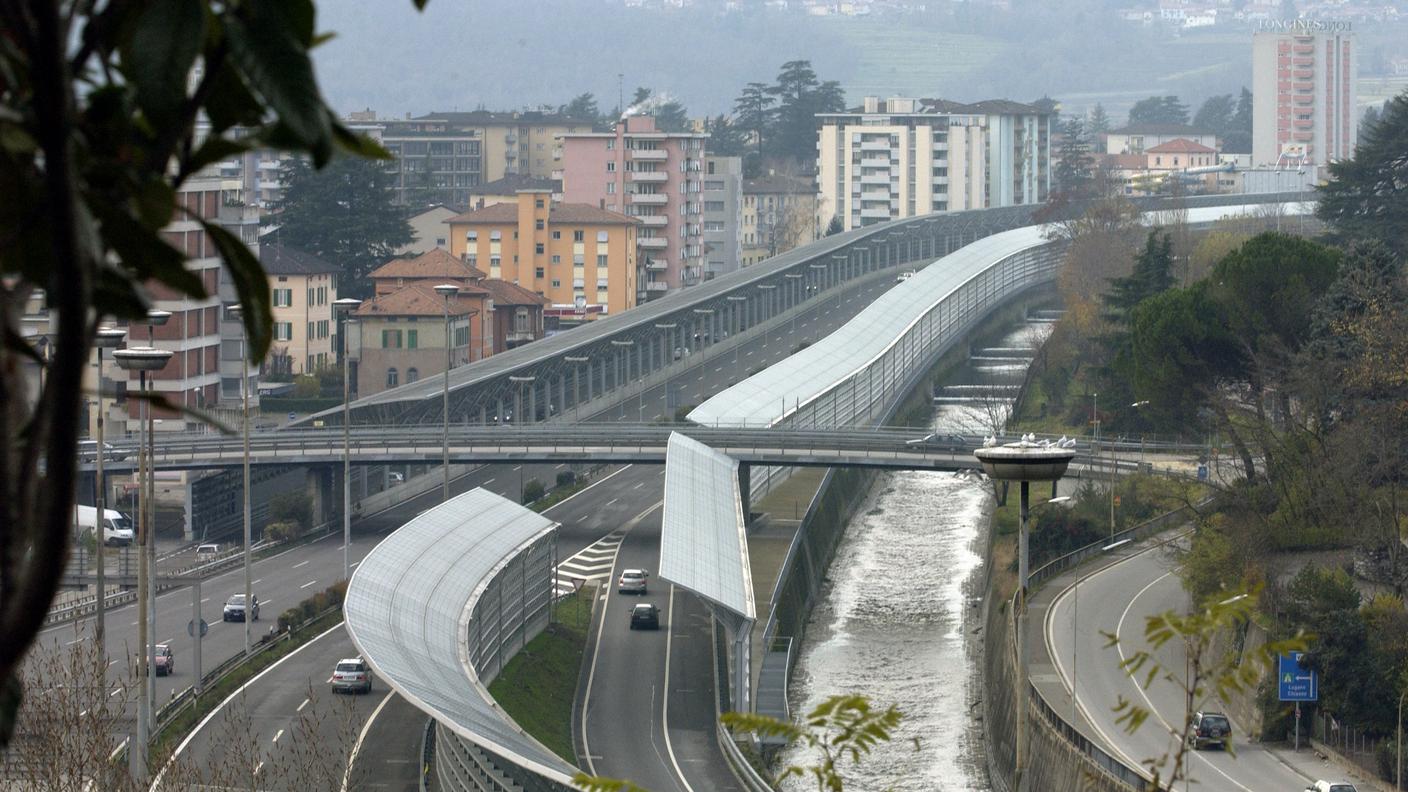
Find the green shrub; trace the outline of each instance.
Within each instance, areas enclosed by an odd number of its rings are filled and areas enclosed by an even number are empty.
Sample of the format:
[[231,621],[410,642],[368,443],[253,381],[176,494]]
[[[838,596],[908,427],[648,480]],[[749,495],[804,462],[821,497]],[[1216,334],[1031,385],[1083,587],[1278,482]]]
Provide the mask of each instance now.
[[270,516],[273,521],[283,523],[294,523],[299,532],[310,527],[312,522],[312,497],[302,489],[276,494],[270,501]]
[[306,399],[319,398],[321,389],[319,381],[316,376],[306,374],[297,376],[293,379],[294,387],[293,394],[294,398]]
[[542,482],[536,479],[531,479],[524,484],[522,494],[522,503],[526,505],[538,500],[545,495],[546,489]]
[[283,611],[278,618],[277,623],[277,629],[279,633],[287,632],[302,621],[301,610],[299,607],[292,607]]
[[576,474],[571,471],[561,471],[556,476],[556,487],[563,487],[570,486],[575,482]]
[[264,533],[265,538],[274,541],[287,541],[296,537],[300,532],[298,523],[293,522],[276,522],[268,524],[265,528]]

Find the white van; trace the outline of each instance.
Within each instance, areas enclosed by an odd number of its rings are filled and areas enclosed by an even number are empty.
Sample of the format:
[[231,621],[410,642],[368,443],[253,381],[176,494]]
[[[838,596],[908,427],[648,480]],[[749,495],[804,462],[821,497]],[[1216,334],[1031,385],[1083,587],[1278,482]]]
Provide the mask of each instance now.
[[[103,529],[104,543],[110,546],[124,546],[132,544],[135,538],[133,523],[128,516],[114,509],[106,509]],[[96,507],[79,505],[76,507],[76,520],[80,530],[96,532]]]

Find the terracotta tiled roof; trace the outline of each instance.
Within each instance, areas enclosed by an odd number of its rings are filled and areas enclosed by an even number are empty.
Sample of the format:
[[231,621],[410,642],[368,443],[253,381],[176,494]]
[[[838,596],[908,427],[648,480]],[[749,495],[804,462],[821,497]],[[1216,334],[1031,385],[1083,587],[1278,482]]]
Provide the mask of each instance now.
[[261,243],[259,257],[261,263],[266,273],[272,275],[307,275],[333,273],[338,271],[337,267],[311,254],[297,249],[276,244]]
[[487,277],[485,273],[465,263],[442,248],[438,247],[416,257],[394,259],[373,271],[370,275],[371,279],[394,278],[414,278],[419,279],[442,278],[457,280],[470,279],[478,280]]
[[[445,300],[429,285],[414,283],[389,294],[364,301],[354,314],[360,317],[429,316],[443,316],[445,311]],[[464,315],[474,309],[473,301],[457,297],[450,300],[450,314],[457,316]],[[488,290],[474,286],[461,286],[460,296],[484,297],[490,294]]]
[[1159,145],[1145,149],[1145,153],[1164,154],[1216,154],[1216,150],[1212,148],[1184,138],[1178,138]]
[[496,306],[501,305],[546,305],[550,302],[547,298],[509,281],[491,278],[483,281],[479,284],[489,291]]
[[[548,222],[564,224],[604,224],[634,225],[640,223],[638,219],[616,212],[592,206],[588,204],[563,203],[554,205],[550,208]],[[446,222],[456,224],[493,224],[516,223],[518,216],[518,205],[514,203],[499,203],[450,218]]]

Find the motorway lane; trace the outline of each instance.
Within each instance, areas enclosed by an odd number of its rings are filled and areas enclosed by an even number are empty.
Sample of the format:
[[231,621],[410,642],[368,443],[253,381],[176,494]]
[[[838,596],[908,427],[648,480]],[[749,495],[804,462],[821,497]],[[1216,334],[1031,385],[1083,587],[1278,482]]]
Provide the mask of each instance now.
[[[1085,577],[1075,589],[1067,589],[1054,600],[1045,624],[1048,643],[1054,648],[1063,682],[1069,687],[1072,674],[1072,648],[1077,646],[1077,699],[1082,713],[1108,747],[1133,767],[1174,747],[1169,734],[1171,728],[1181,729],[1187,698],[1177,684],[1159,678],[1146,692],[1120,670],[1121,654],[1115,649],[1105,649],[1102,631],[1118,634],[1123,658],[1149,646],[1143,639],[1146,617],[1169,610],[1186,610],[1190,603],[1174,570],[1174,559],[1167,549],[1152,549]],[[1191,783],[1200,789],[1251,792],[1266,790],[1301,790],[1313,781],[1281,761],[1274,752],[1257,743],[1245,741],[1245,728],[1233,721],[1236,756],[1216,749],[1190,752]],[[1120,695],[1154,713],[1132,736],[1116,723],[1112,708]],[[1181,676],[1186,661],[1182,643],[1170,642],[1154,656],[1167,669]],[[1223,712],[1228,710],[1212,695],[1196,705]]]
[[[667,406],[667,385],[686,403],[693,403],[738,381],[752,368],[769,365],[794,352],[793,325],[800,337],[810,340],[832,331],[893,284],[887,279],[879,279],[854,293],[822,300],[792,322],[739,348],[738,354],[701,362],[642,394],[632,409],[604,411],[595,420],[657,420],[673,409]],[[558,537],[558,557],[566,558],[625,525],[646,509],[654,509],[653,538],[640,548],[642,561],[653,570],[658,557],[659,521],[658,504],[663,487],[663,467],[628,466],[613,471],[594,485],[546,512],[562,524]],[[671,719],[672,729],[685,746],[683,762],[690,776],[705,779],[700,789],[728,789],[735,779],[719,766],[714,733],[713,697],[701,691],[712,688],[712,653],[690,650],[688,645],[709,646],[708,620],[697,617],[703,610],[689,595],[679,591],[680,614],[694,613],[693,630],[680,632],[685,672],[671,678],[686,680],[674,688],[676,718]],[[254,567],[262,602],[273,602],[268,619],[304,597],[285,593],[292,586],[305,586],[310,574],[341,575],[340,537],[332,537],[288,553],[282,567],[275,568],[262,562]],[[272,724],[287,722],[286,703],[281,696],[265,694],[264,685],[286,687],[289,680],[314,680],[331,668],[326,658],[310,652],[280,666],[280,673],[249,687],[250,719]],[[563,465],[513,466],[484,466],[453,483],[455,493],[480,485],[515,499],[524,477],[550,484]],[[354,524],[353,559],[360,559],[387,532],[440,501],[438,488],[409,502]],[[603,737],[613,759],[622,758],[629,770],[640,760],[629,734]],[[399,731],[408,725],[399,722],[415,708],[389,706],[369,729]],[[205,643],[206,658],[230,656],[241,649],[243,632],[230,629],[223,644]],[[383,783],[380,770],[403,760],[379,746],[368,766],[377,772],[368,780]],[[189,597],[186,593],[184,607],[165,605],[169,612],[163,617],[159,603],[158,623],[189,620]],[[239,569],[206,582],[203,596],[229,578],[232,592],[243,584]],[[189,748],[198,761],[211,762],[208,734]],[[121,617],[109,615],[109,647],[113,647]],[[649,658],[660,667],[663,688],[664,640]],[[263,754],[271,767],[277,757],[272,737]],[[628,657],[609,663],[630,671],[633,661]],[[179,669],[184,650],[179,638],[174,644]],[[619,636],[608,635],[607,647],[620,647]],[[160,598],[159,602],[181,598],[180,592]],[[663,742],[665,733],[659,727],[651,731]],[[359,710],[353,715],[363,719],[370,713]],[[211,636],[215,635],[219,622],[211,623]],[[308,594],[319,589],[323,586],[307,586]],[[178,673],[175,684],[185,687]]]

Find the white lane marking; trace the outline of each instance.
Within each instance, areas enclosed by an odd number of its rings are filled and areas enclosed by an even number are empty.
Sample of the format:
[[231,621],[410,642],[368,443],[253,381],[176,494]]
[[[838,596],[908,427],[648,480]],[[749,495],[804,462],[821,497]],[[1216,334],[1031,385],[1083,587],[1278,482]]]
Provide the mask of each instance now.
[[349,567],[353,568],[357,567],[361,562],[360,559],[359,561],[351,563]]
[[256,585],[262,582],[262,578],[261,578],[251,581],[251,585]]
[[258,775],[262,770],[264,766],[264,761],[259,761],[254,770],[254,775]]
[[279,729],[276,733],[272,739],[272,743],[277,743],[284,733],[284,729]]
[[572,495],[545,509],[542,513],[546,513],[560,507],[586,492],[603,483],[611,479],[629,469],[631,465],[627,465],[580,490]]
[[512,471],[517,471],[521,470],[522,466],[523,465],[517,465],[512,468]]
[[300,562],[292,566],[291,569],[297,569],[302,567],[310,563],[311,559]]
[[567,465],[565,463],[556,465],[554,469],[561,469],[565,467]]
[[638,483],[632,487],[633,490],[642,488],[643,487],[645,482],[640,482]]
[[71,646],[78,643],[82,642],[86,638],[81,637],[65,643],[64,646]]
[[[1122,634],[1124,622],[1135,603],[1151,588],[1175,573],[1166,572],[1146,585],[1132,598],[1123,611],[1117,625],[1115,634],[1118,639]],[[1180,734],[1182,730],[1175,730],[1155,707],[1142,686],[1136,680],[1133,685],[1145,702],[1149,712],[1161,723],[1170,734]],[[1204,757],[1195,752],[1191,755],[1202,761],[1206,766],[1225,778],[1232,784],[1246,792],[1254,792],[1250,788],[1243,785]],[[1116,643],[1122,666],[1127,660],[1124,650],[1124,643]]]
[[480,486],[486,486],[493,483],[496,479],[497,478],[490,478],[483,482],[484,483]]
[[619,498],[613,498],[605,503],[604,506],[610,506],[618,502]]
[[201,603],[205,603],[209,601],[210,597],[205,597],[200,600]]
[[301,585],[299,589],[305,589],[313,585],[318,581],[315,580],[311,580],[306,583]]
[[296,712],[301,712],[310,702],[310,698],[305,698],[301,704],[296,708]]
[[675,586],[671,584],[666,617],[667,624],[666,651],[664,675],[664,692],[662,696],[662,730],[664,735],[666,750],[676,775],[685,788],[686,792],[693,792],[692,788],[685,777],[673,750],[669,732],[668,719],[670,680],[670,663],[674,625],[673,618],[673,608],[675,593]]
[[355,761],[364,741],[374,722],[383,709],[396,694],[394,690],[390,690],[373,711],[359,733],[352,747],[346,762],[346,767],[341,786],[341,792],[348,792],[351,776]]
[[343,627],[343,622],[339,622],[314,638],[273,663],[234,691],[201,720],[182,741],[173,752],[152,783],[149,791],[154,792],[159,790],[162,779],[175,760],[189,745],[200,731],[204,728],[233,700],[251,686],[257,683],[260,679],[320,640]]

